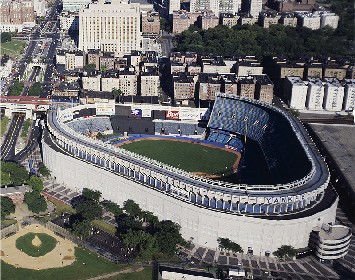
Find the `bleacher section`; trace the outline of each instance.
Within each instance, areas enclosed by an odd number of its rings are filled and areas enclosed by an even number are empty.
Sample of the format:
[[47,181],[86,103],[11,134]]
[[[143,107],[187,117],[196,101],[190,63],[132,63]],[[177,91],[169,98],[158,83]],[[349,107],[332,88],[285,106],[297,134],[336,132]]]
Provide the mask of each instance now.
[[242,152],[244,146],[241,140],[234,135],[224,131],[218,130],[214,130],[209,133],[209,134],[206,140],[210,142],[219,143],[225,145],[225,147],[235,150],[239,152]]
[[228,137],[229,133],[239,134],[242,137],[246,136],[259,144],[263,153],[274,182],[278,184],[289,182],[299,179],[306,175],[312,168],[311,163],[304,152],[302,147],[290,124],[284,116],[268,107],[265,107],[247,100],[242,99],[223,97],[225,98],[217,98],[208,125],[211,132],[207,139],[213,142],[224,143],[228,143]]
[[109,117],[91,117],[89,118],[80,118],[74,119],[74,120],[67,123],[67,125],[75,131],[82,134],[86,135],[90,133],[99,132],[101,133],[108,132],[112,133],[112,127],[111,122]]
[[185,136],[192,135],[202,135],[205,130],[205,128],[198,124],[190,123],[186,123],[179,121],[180,122],[162,121],[154,121],[155,127],[155,133],[158,134],[162,133],[167,134],[174,134],[187,135]]

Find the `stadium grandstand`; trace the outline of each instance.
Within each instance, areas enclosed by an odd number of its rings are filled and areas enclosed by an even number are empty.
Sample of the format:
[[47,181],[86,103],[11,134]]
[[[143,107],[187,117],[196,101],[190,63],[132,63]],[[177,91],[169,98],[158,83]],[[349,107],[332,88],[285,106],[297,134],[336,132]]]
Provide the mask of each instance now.
[[[145,134],[174,134],[181,135],[183,131],[199,136],[201,141],[234,148],[243,153],[241,173],[248,176],[241,176],[238,183],[228,182],[205,178],[128,151],[112,144],[119,140],[115,137],[102,141],[85,136],[86,132],[95,130],[104,132],[110,128],[114,131],[119,124],[112,121],[116,116],[111,117],[111,127],[107,118],[100,117],[100,121],[93,122],[95,114],[94,104],[81,105],[63,110],[51,110],[48,114],[47,123],[42,142],[44,164],[51,170],[53,176],[75,190],[87,187],[101,191],[105,199],[109,199],[119,204],[129,198],[135,200],[146,210],[154,212],[160,219],[169,219],[180,224],[185,238],[212,248],[217,247],[217,237],[224,237],[236,241],[246,250],[264,254],[272,252],[282,245],[291,245],[297,248],[304,248],[308,246],[310,234],[315,227],[334,223],[338,198],[335,192],[329,184],[329,171],[322,157],[301,123],[295,118],[277,108],[262,102],[220,93],[216,95],[216,100],[205,129],[198,127],[196,122],[185,128],[186,122],[152,120],[156,125],[154,131]],[[250,177],[259,178],[258,183],[250,183]],[[75,167],[73,172],[66,171],[68,165]],[[141,137],[140,132],[129,137]],[[83,116],[93,116],[86,120]],[[82,126],[76,127],[78,120]],[[262,164],[256,162],[260,157]]]

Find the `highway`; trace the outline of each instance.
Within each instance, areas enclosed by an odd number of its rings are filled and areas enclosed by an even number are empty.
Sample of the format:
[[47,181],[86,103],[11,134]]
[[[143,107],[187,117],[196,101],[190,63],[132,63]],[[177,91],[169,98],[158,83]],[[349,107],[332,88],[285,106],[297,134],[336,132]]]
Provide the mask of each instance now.
[[[38,54],[41,50],[39,46],[39,41],[44,40],[42,34],[45,33],[45,36],[52,39],[47,47],[48,49],[43,48],[42,55],[45,54],[44,61],[49,62],[49,64],[44,74],[44,84],[43,89],[40,94],[40,97],[46,97],[50,94],[51,86],[51,82],[53,71],[53,61],[57,44],[59,40],[59,31],[57,27],[57,21],[56,12],[59,1],[57,0],[52,9],[40,26],[36,26],[33,32],[32,32],[29,44],[24,54],[20,60],[15,63],[15,67],[18,69],[13,76],[14,80],[24,75],[29,58]],[[15,148],[17,139],[20,133],[25,116],[22,114],[14,114],[9,127],[8,132],[1,147],[1,159],[9,161],[20,161],[27,156],[38,145],[39,129],[33,123],[26,146],[19,153],[15,155]],[[34,67],[28,79],[29,84],[35,81],[41,70],[39,67]],[[27,97],[29,90],[29,86],[25,86],[22,95]],[[45,32],[49,25],[52,32]],[[52,25],[53,20],[56,24]]]

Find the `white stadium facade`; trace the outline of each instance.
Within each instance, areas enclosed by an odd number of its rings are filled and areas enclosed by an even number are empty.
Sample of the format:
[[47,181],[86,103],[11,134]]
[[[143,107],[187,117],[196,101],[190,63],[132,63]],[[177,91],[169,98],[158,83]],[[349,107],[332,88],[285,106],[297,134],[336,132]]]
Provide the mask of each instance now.
[[[309,247],[311,233],[327,224],[334,224],[338,200],[338,196],[329,183],[330,175],[326,164],[301,123],[295,118],[281,110],[260,101],[245,99],[226,94],[218,94],[203,136],[207,140],[219,142],[219,135],[231,134],[223,140],[227,146],[233,135],[246,135],[247,139],[259,145],[274,183],[260,184],[232,183],[203,178],[89,137],[73,128],[75,114],[83,110],[95,113],[95,104],[81,105],[64,109],[52,110],[48,112],[46,128],[43,134],[42,143],[43,161],[57,181],[77,191],[87,188],[102,191],[102,197],[113,201],[121,205],[128,199],[133,199],[145,210],[152,212],[161,219],[169,219],[181,225],[181,231],[184,238],[198,244],[211,248],[217,248],[217,238],[221,237],[228,238],[240,244],[245,252],[251,252],[257,255],[267,255],[276,250],[282,245],[291,245],[298,249]],[[249,165],[249,171],[257,178],[258,170]]]

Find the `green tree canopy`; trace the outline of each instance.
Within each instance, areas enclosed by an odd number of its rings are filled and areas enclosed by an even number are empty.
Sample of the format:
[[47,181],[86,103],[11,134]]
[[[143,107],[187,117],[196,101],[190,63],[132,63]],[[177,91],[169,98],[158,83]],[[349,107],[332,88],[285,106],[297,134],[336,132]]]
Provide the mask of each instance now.
[[273,253],[275,256],[281,259],[291,258],[291,259],[296,255],[296,251],[294,247],[289,245],[283,245],[274,252]]
[[353,55],[351,46],[353,41],[347,37],[339,34],[336,30],[326,27],[320,30],[313,30],[306,28],[285,26],[283,25],[273,25],[266,29],[256,25],[251,25],[235,26],[231,28],[219,24],[217,27],[206,30],[197,30],[190,29],[183,32],[177,36],[177,49],[182,52],[191,51],[206,55],[212,53],[216,55],[229,56],[254,55],[260,58],[263,56],[272,56],[285,55],[291,58],[298,58],[301,56],[329,56],[333,57]]
[[29,192],[25,193],[24,200],[28,206],[29,210],[35,213],[38,213],[43,212],[47,210],[47,204],[45,198],[37,191],[31,191],[33,192]]
[[101,219],[102,217],[103,211],[101,205],[97,204],[99,203],[93,200],[82,200],[75,206],[76,212],[82,216],[85,219],[92,221],[96,219]]
[[15,212],[15,206],[13,202],[9,197],[3,196],[1,198],[1,219],[3,219],[8,215]]
[[159,252],[159,248],[155,237],[141,230],[139,231],[135,231],[129,230],[124,236],[123,243],[129,248],[133,250],[137,250],[141,257],[145,259],[150,259],[154,255],[158,253]]
[[88,200],[92,200],[96,202],[99,202],[100,199],[102,194],[100,191],[96,191],[86,188],[84,188],[82,192],[82,196],[86,199]]
[[217,238],[218,246],[221,250],[225,250],[230,251],[237,253],[242,253],[243,251],[243,250],[240,245],[232,241],[228,238]]
[[41,92],[41,83],[37,82],[35,82],[30,88],[28,94],[30,96],[39,96]]
[[10,174],[5,172],[1,172],[1,185],[5,185],[6,186],[11,184],[12,183]]
[[43,190],[43,181],[40,177],[33,175],[33,177],[32,175],[28,181],[28,185],[35,191],[40,192]]
[[[1,161],[1,174],[6,173],[10,179],[6,179],[8,184],[9,180],[11,181],[10,185],[20,185],[26,182],[28,178],[28,173],[25,168],[18,164],[13,162],[5,162]],[[3,184],[3,182],[0,183]]]
[[1,43],[3,43],[11,41],[11,38],[12,36],[10,32],[2,32],[0,33],[1,39]]
[[159,245],[161,252],[167,255],[171,256],[175,253],[176,249],[176,245],[182,241],[183,240],[180,232],[181,226],[169,220],[164,220],[160,222],[159,230],[156,235],[157,237],[157,241]]
[[142,211],[138,204],[133,201],[133,200],[130,199],[124,202],[124,206],[123,208],[126,212],[127,213],[135,218],[140,218],[142,215]]
[[85,65],[83,69],[86,70],[95,70],[96,69],[96,65],[94,64],[89,64]]
[[106,210],[110,212],[116,217],[117,217],[123,214],[123,209],[117,204],[111,201],[106,201],[102,202],[102,204],[105,209]]
[[72,232],[77,236],[84,240],[90,237],[92,227],[90,221],[83,219],[85,220],[77,220],[72,226]]
[[38,171],[42,176],[46,177],[50,175],[50,172],[44,164],[44,163],[41,162],[38,167]]

